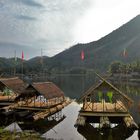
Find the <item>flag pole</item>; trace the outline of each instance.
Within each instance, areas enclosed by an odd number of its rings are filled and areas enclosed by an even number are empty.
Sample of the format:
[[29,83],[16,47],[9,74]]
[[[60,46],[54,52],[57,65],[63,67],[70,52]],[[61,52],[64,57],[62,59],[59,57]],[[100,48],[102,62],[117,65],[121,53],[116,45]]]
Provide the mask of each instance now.
[[23,78],[23,59],[22,61],[22,80]]
[[16,51],[15,49],[14,56],[14,77],[16,74],[16,62],[17,60],[16,55]]
[[41,47],[41,60],[42,70],[42,74],[43,72],[43,49]]
[[21,75],[22,73],[22,80],[23,78],[23,66],[24,54],[22,50],[22,70]]
[[[85,55],[84,50],[82,50],[80,56],[81,54],[82,67],[84,72],[84,63]],[[84,79],[85,81],[84,74],[83,72],[82,75],[82,92],[84,93],[85,88],[85,84]]]

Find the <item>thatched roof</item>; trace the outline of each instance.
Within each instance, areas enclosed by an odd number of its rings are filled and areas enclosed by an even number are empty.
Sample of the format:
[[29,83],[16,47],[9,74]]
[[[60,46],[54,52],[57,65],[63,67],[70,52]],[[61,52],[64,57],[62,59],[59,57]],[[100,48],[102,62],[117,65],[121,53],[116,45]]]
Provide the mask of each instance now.
[[100,77],[102,81],[97,85],[95,86],[93,86],[88,90],[84,93],[84,95],[78,100],[81,101],[86,97],[89,95],[96,93],[93,91],[99,90],[103,90],[104,89],[108,90],[112,90],[116,91],[116,94],[118,94],[124,98],[126,100],[132,103],[134,101],[132,99],[127,96],[121,91],[109,82],[105,79],[100,76],[98,77]]
[[17,77],[13,77],[15,78],[4,78],[0,79],[0,90],[2,90],[6,87],[13,91],[14,92],[19,94],[26,88],[26,84],[20,79]]
[[64,96],[64,95],[63,91],[54,84],[55,83],[49,82],[43,82],[41,83],[33,83],[32,86],[42,95],[48,99],[51,99],[52,98]]
[[51,82],[41,82],[37,83],[34,83],[28,86],[22,94],[18,97],[17,98],[17,99],[21,98],[37,96],[42,95],[47,99],[50,99],[64,96],[64,92],[53,83]]

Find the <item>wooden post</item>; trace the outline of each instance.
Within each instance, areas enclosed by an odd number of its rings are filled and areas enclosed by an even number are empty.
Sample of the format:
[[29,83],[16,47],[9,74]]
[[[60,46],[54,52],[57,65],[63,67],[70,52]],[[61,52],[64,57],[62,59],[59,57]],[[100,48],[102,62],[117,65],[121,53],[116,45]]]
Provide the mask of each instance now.
[[41,108],[41,95],[39,98],[40,106]]
[[94,103],[92,101],[92,112],[94,109]]
[[35,102],[36,96],[34,96],[34,108],[35,106]]

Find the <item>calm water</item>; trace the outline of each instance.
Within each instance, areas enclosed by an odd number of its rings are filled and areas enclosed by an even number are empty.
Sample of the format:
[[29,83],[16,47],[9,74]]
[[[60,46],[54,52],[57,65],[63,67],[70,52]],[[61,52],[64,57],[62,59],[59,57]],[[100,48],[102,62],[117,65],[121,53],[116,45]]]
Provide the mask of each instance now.
[[[85,139],[92,140],[139,140],[139,135],[138,131],[134,131],[136,132],[126,130],[123,126],[118,126],[112,129],[108,130],[104,132],[98,131],[98,129],[93,128],[91,124],[84,126],[86,127],[75,128],[74,125],[76,121],[78,114],[79,109],[80,111],[80,106],[77,102],[72,102],[70,105],[63,109],[63,114],[66,115],[66,118],[58,124],[48,131],[46,128],[48,127],[48,123],[43,123],[44,126],[39,127],[39,125],[33,126],[39,129],[44,129],[42,137],[53,140],[53,139],[58,140],[83,140]],[[95,76],[91,74],[82,77],[80,76],[69,76],[63,75],[65,76],[59,76],[52,79],[50,80],[52,81],[58,85],[65,93],[65,95],[69,97],[74,99],[78,99],[89,87],[99,79],[95,79],[94,77]],[[129,84],[131,85],[121,83],[121,85],[116,84],[117,87],[123,91],[127,95],[134,100],[134,103],[130,111],[134,119],[137,124],[140,124],[140,89],[139,84]]]
[[67,116],[66,119],[53,128],[55,130],[51,130],[42,135],[46,138],[48,139],[63,140],[87,140],[85,139],[92,140],[128,140],[139,140],[138,135],[138,131],[133,132],[125,131],[123,127],[114,128],[114,130],[110,130],[103,133],[103,132],[98,131],[98,130],[93,128],[89,126],[86,126],[81,128],[77,130],[78,129],[74,127],[75,122],[77,118],[78,112],[80,110],[80,106],[75,102],[73,102],[73,103],[66,107],[63,111],[63,113]]
[[[59,124],[55,127],[54,128],[57,132],[58,133],[54,133],[52,130],[43,135],[47,137],[48,138],[54,138],[70,140],[81,140],[85,139],[106,140],[126,140],[124,139],[133,140],[137,140],[139,139],[138,135],[139,135],[138,131],[133,132],[125,131],[127,130],[123,131],[125,129],[121,126],[119,126],[107,132],[102,133],[90,126],[87,126],[83,128],[78,129],[74,128],[74,125],[77,118],[78,112],[80,110],[80,106],[76,103],[74,102],[63,110],[64,113],[67,117],[63,122]],[[95,75],[87,75],[82,77],[80,76],[61,76],[54,79],[52,81],[56,83],[64,91],[66,96],[68,96],[72,98],[79,98],[88,88],[99,80],[94,78]],[[131,107],[130,112],[133,117],[135,121],[139,126],[140,122],[140,89],[139,84],[138,84],[119,83],[121,84],[115,84],[115,86],[116,86],[132,99],[134,100],[133,106]]]

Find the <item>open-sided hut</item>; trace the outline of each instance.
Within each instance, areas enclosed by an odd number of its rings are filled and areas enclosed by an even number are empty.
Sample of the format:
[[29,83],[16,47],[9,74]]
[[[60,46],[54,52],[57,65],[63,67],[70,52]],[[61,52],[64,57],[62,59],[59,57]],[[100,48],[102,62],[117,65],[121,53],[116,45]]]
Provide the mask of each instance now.
[[128,126],[133,126],[131,125],[135,123],[134,122],[129,112],[129,109],[131,105],[133,102],[130,98],[123,93],[121,91],[106,80],[102,78],[101,79],[102,81],[97,85],[96,86],[92,86],[80,99],[80,100],[83,104],[83,106],[80,111],[79,114],[77,121],[77,124],[83,125],[86,123],[84,122],[100,123],[102,127],[104,125],[108,127],[110,125],[110,121],[112,123],[119,123],[124,121]]
[[108,82],[106,81],[102,81],[95,87],[90,88],[90,89],[79,99],[83,101],[83,106],[82,110],[86,111],[97,112],[128,112],[128,110],[131,105],[133,101],[127,96],[123,93],[117,88]]
[[26,85],[22,80],[17,77],[13,77],[15,78],[4,78],[0,79],[0,101],[14,101],[15,97],[17,97],[20,93],[21,95],[21,92],[25,89]]
[[16,99],[16,101],[27,101],[25,105],[27,106],[42,107],[49,107],[55,105],[56,105],[63,102],[64,100],[64,95],[63,91],[54,84],[55,83],[49,82],[37,82],[39,83],[34,83],[29,85],[24,91],[25,92],[21,92],[23,93],[19,95]]

